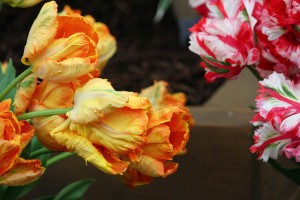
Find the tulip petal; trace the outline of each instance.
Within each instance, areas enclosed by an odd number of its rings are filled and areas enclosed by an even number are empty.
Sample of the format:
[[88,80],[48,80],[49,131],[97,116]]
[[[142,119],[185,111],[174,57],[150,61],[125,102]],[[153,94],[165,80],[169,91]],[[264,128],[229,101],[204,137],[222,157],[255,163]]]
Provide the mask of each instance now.
[[76,58],[69,58],[62,61],[57,61],[50,58],[45,59],[41,62],[34,63],[32,71],[36,74],[35,75],[45,80],[57,82],[67,83],[68,82],[74,81],[74,79],[78,78],[88,73],[93,71],[95,68],[94,63],[90,63],[90,59],[88,58],[78,58],[74,57]]
[[57,5],[54,1],[50,1],[52,2],[45,3],[40,12],[38,16],[34,22],[30,30],[25,48],[24,53],[21,60],[23,64],[28,65],[30,64],[29,61],[32,56],[42,51],[49,43],[55,37],[58,25],[57,16]]
[[98,42],[98,37],[96,32],[92,25],[88,20],[83,17],[79,15],[65,15],[63,16],[59,16],[57,17],[59,24],[58,31],[56,37],[57,38],[63,38],[68,37],[75,33],[82,32],[84,33],[95,42],[96,45]]
[[45,169],[44,167],[41,167],[41,162],[38,160],[25,160],[21,158],[19,158],[11,169],[5,173],[1,176],[0,177],[0,185],[15,186],[25,185],[37,179],[44,173]]
[[149,130],[148,131],[146,144],[143,147],[143,154],[151,157],[158,160],[171,160],[174,155],[173,145],[169,142],[170,136],[170,130],[168,126],[162,124],[162,125],[157,126]]
[[37,85],[37,76],[36,78],[34,74],[31,74],[24,79],[17,85],[17,89],[16,94],[14,98],[14,104],[13,102],[14,108],[14,112],[17,116],[18,115],[25,112],[27,109],[33,96],[35,90]]
[[170,162],[166,162],[164,163],[157,160],[151,157],[142,155],[140,159],[140,162],[134,163],[132,165],[133,168],[146,175],[153,177],[165,177],[172,174],[177,171],[178,165],[177,163]]
[[51,135],[59,144],[64,146],[70,151],[74,151],[81,157],[85,160],[91,163],[98,168],[104,172],[110,174],[121,174],[127,169],[128,163],[120,160],[117,160],[116,157],[111,157],[114,155],[112,154],[109,156],[106,152],[105,156],[87,139],[83,137],[66,130],[63,132],[58,132],[56,133],[52,132]]
[[67,149],[63,146],[57,143],[57,142],[50,134],[51,131],[62,124],[66,119],[62,117],[55,115],[47,117],[37,117],[32,119],[32,123],[36,130],[35,134],[38,140],[47,148],[54,151],[63,151]]
[[78,132],[89,139],[93,143],[104,146],[110,150],[117,153],[124,154],[128,153],[134,150],[138,147],[145,142],[145,132],[147,124],[147,116],[145,111],[137,110],[132,110],[128,108],[121,108],[103,117],[101,121],[92,124],[89,129],[84,129]]
[[81,124],[87,124],[95,121],[99,121],[99,118],[103,117],[105,114],[110,112],[117,108],[124,107],[129,98],[125,95],[122,95],[122,92],[115,91],[109,82],[105,79],[95,78],[86,83],[82,88],[77,89],[75,94],[74,101],[74,107],[71,111],[66,114],[74,123]]
[[13,165],[15,161],[18,157],[20,153],[21,149],[20,145],[17,142],[4,140],[0,140],[0,176],[13,166]]

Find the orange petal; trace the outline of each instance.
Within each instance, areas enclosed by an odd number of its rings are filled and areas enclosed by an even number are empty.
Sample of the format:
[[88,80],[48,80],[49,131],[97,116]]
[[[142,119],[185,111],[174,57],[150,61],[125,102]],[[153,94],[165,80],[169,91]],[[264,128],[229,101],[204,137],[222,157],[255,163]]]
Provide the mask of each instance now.
[[143,147],[143,154],[151,157],[157,160],[163,161],[167,160],[171,160],[172,158],[175,154],[173,147],[173,146],[170,142],[170,130],[168,126],[164,125],[159,125],[149,130],[147,136],[147,141],[145,145]]
[[133,168],[146,175],[153,177],[164,177],[171,174],[175,172],[177,168],[177,163],[169,164],[173,162],[166,162],[166,164],[163,162],[161,162],[153,158],[148,156],[142,155],[140,158],[140,162],[134,163],[132,165]]
[[121,178],[122,178],[126,185],[131,188],[138,186],[145,185],[145,184],[149,184],[153,179],[153,177],[148,176],[137,171],[137,170],[130,167],[129,167]]
[[19,158],[11,169],[5,173],[1,176],[0,177],[0,185],[15,186],[19,186],[28,184],[36,180],[44,173],[45,169],[44,167],[41,167],[41,162],[38,160],[25,160],[21,158]]
[[59,24],[58,31],[56,37],[57,38],[65,38],[70,36],[75,33],[82,32],[84,33],[95,42],[96,45],[98,42],[98,38],[97,34],[94,29],[92,24],[87,20],[83,17],[79,15],[66,15],[64,16],[58,16],[58,20]]
[[45,3],[40,12],[38,16],[34,22],[30,30],[25,48],[24,53],[21,60],[23,64],[28,65],[30,65],[30,58],[34,55],[40,52],[49,44],[51,40],[53,40],[56,34],[58,25],[57,16],[57,5],[54,0],[50,2],[46,3]]
[[20,122],[21,132],[21,137],[20,141],[21,149],[24,149],[28,143],[29,143],[33,136],[35,131],[34,127],[32,126],[31,125],[29,122],[25,121],[20,121],[19,124]]
[[21,149],[20,145],[16,142],[14,141],[0,140],[0,176],[12,167],[15,161],[18,157],[20,153]]

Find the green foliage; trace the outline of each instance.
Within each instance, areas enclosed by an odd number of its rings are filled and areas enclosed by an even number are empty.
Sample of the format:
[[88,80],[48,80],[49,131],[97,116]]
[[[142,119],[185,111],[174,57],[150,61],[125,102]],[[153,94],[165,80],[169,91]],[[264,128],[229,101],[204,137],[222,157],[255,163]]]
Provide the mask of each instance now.
[[80,181],[74,182],[70,184],[65,187],[57,194],[53,200],[75,200],[82,199],[84,194],[88,189],[94,181],[94,180],[89,179],[85,179]]
[[163,17],[169,8],[173,0],[160,0],[158,4],[155,16],[153,20],[156,23],[158,23]]
[[[2,70],[2,66],[0,62],[0,91],[3,91],[15,78],[16,73],[11,59],[10,59],[6,70],[4,73]],[[15,94],[16,92],[16,88],[14,88],[6,95],[4,99],[8,99],[9,98],[14,99]]]

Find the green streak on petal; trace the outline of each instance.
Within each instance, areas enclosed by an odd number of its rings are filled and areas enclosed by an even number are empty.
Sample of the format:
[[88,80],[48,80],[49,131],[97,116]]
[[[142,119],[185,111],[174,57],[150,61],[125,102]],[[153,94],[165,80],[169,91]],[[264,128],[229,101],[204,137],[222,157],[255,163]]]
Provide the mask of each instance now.
[[283,85],[282,88],[283,88],[283,92],[290,98],[297,100],[297,98],[286,88],[287,87]]

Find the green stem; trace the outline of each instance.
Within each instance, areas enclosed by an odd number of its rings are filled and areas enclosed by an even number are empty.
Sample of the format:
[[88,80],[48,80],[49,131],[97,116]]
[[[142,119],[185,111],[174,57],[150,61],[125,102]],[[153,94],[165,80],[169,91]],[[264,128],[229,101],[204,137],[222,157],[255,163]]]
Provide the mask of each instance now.
[[42,148],[42,149],[37,150],[31,153],[30,156],[31,158],[35,158],[40,155],[54,152],[46,148]]
[[18,116],[18,119],[21,120],[25,120],[30,119],[35,117],[44,116],[55,115],[64,114],[72,109],[73,108],[62,108],[60,109],[53,109],[45,110],[35,111],[27,113],[22,114]]
[[23,72],[10,83],[0,94],[0,101],[2,101],[9,92],[20,82],[26,77],[30,74],[31,74],[32,67],[30,67]]
[[60,154],[51,158],[47,161],[46,167],[48,167],[66,158],[73,156],[75,153],[63,152],[65,153],[60,153]]
[[263,79],[253,65],[248,65],[247,67],[255,77],[259,80],[263,80]]

